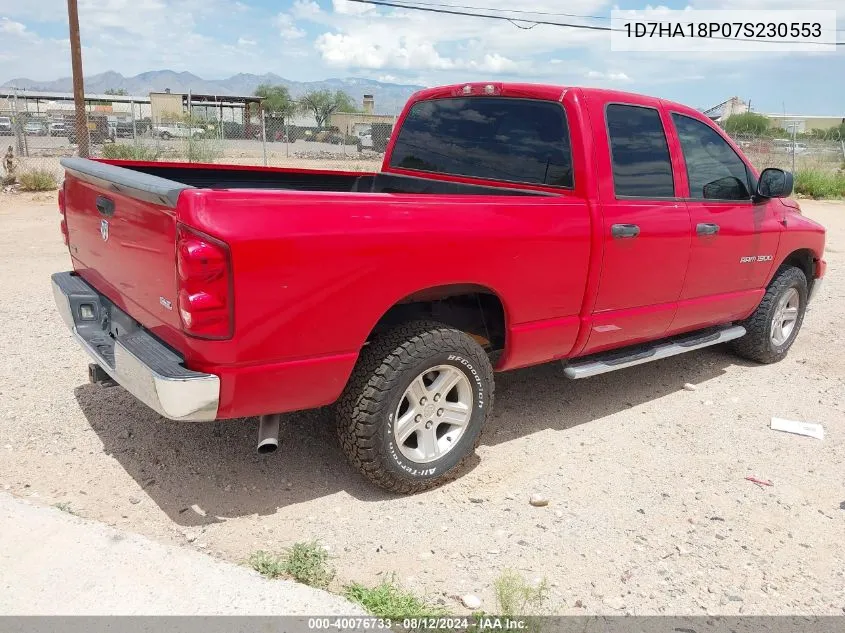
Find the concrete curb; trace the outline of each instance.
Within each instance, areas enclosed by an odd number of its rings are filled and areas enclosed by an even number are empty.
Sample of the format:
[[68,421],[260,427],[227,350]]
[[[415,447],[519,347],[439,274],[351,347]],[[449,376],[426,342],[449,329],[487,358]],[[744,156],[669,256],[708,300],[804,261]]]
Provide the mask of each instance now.
[[158,543],[136,534],[122,532],[103,524],[76,517],[48,507],[34,505],[0,492],[0,614],[7,615],[363,615],[361,608],[338,596],[287,580],[269,580],[248,569],[184,548]]

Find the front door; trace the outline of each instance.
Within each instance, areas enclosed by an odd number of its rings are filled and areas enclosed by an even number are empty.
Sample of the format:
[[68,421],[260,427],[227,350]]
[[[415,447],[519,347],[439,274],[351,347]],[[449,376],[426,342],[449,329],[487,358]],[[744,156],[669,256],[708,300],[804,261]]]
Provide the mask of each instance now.
[[782,228],[778,201],[752,202],[753,179],[750,169],[719,132],[706,122],[692,116],[678,112],[671,112],[671,118],[682,150],[688,189],[685,193],[693,231],[688,269],[676,316],[670,330],[675,332],[728,322],[746,316],[760,301],[765,283],[772,266]]
[[590,102],[590,117],[597,146],[596,155],[598,173],[612,173],[612,179],[600,179],[599,190],[603,221],[601,239],[603,251],[600,280],[592,315],[591,330],[582,354],[591,353],[618,346],[621,342],[632,343],[661,337],[671,324],[684,281],[691,238],[689,213],[683,200],[678,199],[673,175],[676,171],[665,134],[666,116],[657,100],[643,98],[634,103]]

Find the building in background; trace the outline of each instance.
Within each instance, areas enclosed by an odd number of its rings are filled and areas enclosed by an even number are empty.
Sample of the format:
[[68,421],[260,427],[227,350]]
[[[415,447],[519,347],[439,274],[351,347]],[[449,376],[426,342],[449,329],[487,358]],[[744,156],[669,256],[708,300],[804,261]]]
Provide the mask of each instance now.
[[[778,113],[754,113],[766,116],[770,121],[770,126],[780,128],[791,132],[793,129],[798,134],[809,132],[815,129],[826,131],[838,127],[845,122],[845,115],[826,116],[822,115],[809,115]],[[735,96],[703,111],[705,115],[718,124],[723,126],[725,122],[730,116],[750,112],[754,112],[749,103]]]
[[392,114],[375,114],[375,103],[373,95],[363,95],[362,106],[362,111],[353,113],[339,112],[332,114],[329,120],[329,126],[335,128],[342,133],[348,135],[363,135],[372,130],[373,124],[389,125],[391,130],[398,117]]
[[716,123],[722,125],[727,118],[736,114],[743,114],[750,111],[750,105],[735,95],[729,99],[707,109],[703,110],[703,113]]
[[151,92],[149,96],[152,121],[165,121],[169,119],[176,119],[182,117],[186,111],[186,107],[184,103],[185,97],[183,94],[171,93],[168,89],[164,92]]
[[[5,88],[0,90],[0,113],[14,112],[37,118],[47,118],[51,115],[72,114],[75,110],[73,93],[53,93]],[[86,112],[103,112],[118,117],[132,118],[133,112],[136,118],[150,117],[151,113],[149,98],[136,96],[97,94],[85,94]]]
[[771,126],[780,128],[791,131],[794,124],[797,135],[817,129],[826,131],[838,127],[845,122],[845,116],[825,116],[809,115],[787,114],[765,114],[771,121]]

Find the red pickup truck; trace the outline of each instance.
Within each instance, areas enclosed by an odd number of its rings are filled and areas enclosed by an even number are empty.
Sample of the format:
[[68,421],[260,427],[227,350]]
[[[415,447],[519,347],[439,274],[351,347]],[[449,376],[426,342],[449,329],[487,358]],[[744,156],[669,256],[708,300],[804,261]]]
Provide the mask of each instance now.
[[493,372],[562,360],[569,378],[582,378],[729,341],[739,355],[767,364],[784,357],[799,332],[808,302],[824,274],[824,228],[803,216],[790,195],[793,176],[779,169],[755,170],[732,140],[697,110],[659,99],[615,91],[523,84],[475,83],[422,90],[407,103],[378,173],[65,159],[66,176],[59,200],[62,230],[74,271],[53,275],[54,296],[65,322],[93,360],[89,379],[104,384],[118,383],[166,418],[199,421],[260,415],[259,449],[270,452],[277,444],[279,413],[334,404],[341,444],[350,461],[375,483],[394,492],[416,492],[455,477],[475,447],[493,402]]

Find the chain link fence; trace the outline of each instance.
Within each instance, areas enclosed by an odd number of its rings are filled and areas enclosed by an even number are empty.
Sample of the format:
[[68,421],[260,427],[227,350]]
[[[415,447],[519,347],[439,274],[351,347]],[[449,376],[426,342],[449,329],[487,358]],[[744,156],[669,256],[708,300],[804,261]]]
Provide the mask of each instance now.
[[839,138],[837,132],[833,129],[826,139],[808,134],[796,135],[794,139],[785,135],[779,136],[747,132],[731,132],[732,137],[752,163],[758,168],[775,167],[799,173],[803,170],[816,169],[831,171],[845,169],[845,139]]
[[[267,166],[355,171],[375,171],[379,169],[397,117],[360,113],[335,113],[322,128],[303,117],[286,119],[262,112],[259,108],[242,108],[193,105],[181,114],[151,117],[148,104],[133,103],[119,112],[103,112],[90,104],[85,114],[92,156],[116,159]],[[59,181],[63,174],[58,160],[77,153],[74,109],[34,112],[18,108],[0,111],[0,154],[5,155],[4,171],[9,164],[19,173],[31,170],[47,170]],[[763,133],[756,131],[732,131],[731,135],[758,169],[774,166],[800,173],[804,171],[840,172],[845,170],[845,141],[837,129],[797,134],[793,138],[784,130],[773,128]]]
[[[226,164],[353,171],[378,171],[396,119],[393,115],[371,115],[359,113],[335,113],[322,128],[302,117],[288,120],[263,113],[256,107],[252,116],[245,116],[243,109],[229,112],[201,106],[194,107],[180,115],[170,114],[154,118],[137,103],[131,110],[117,115],[94,111],[85,111],[91,156],[114,159]],[[41,113],[0,110],[0,154],[13,153],[15,171],[47,170],[59,180],[62,176],[60,158],[77,155],[75,112],[71,109],[63,113]]]

